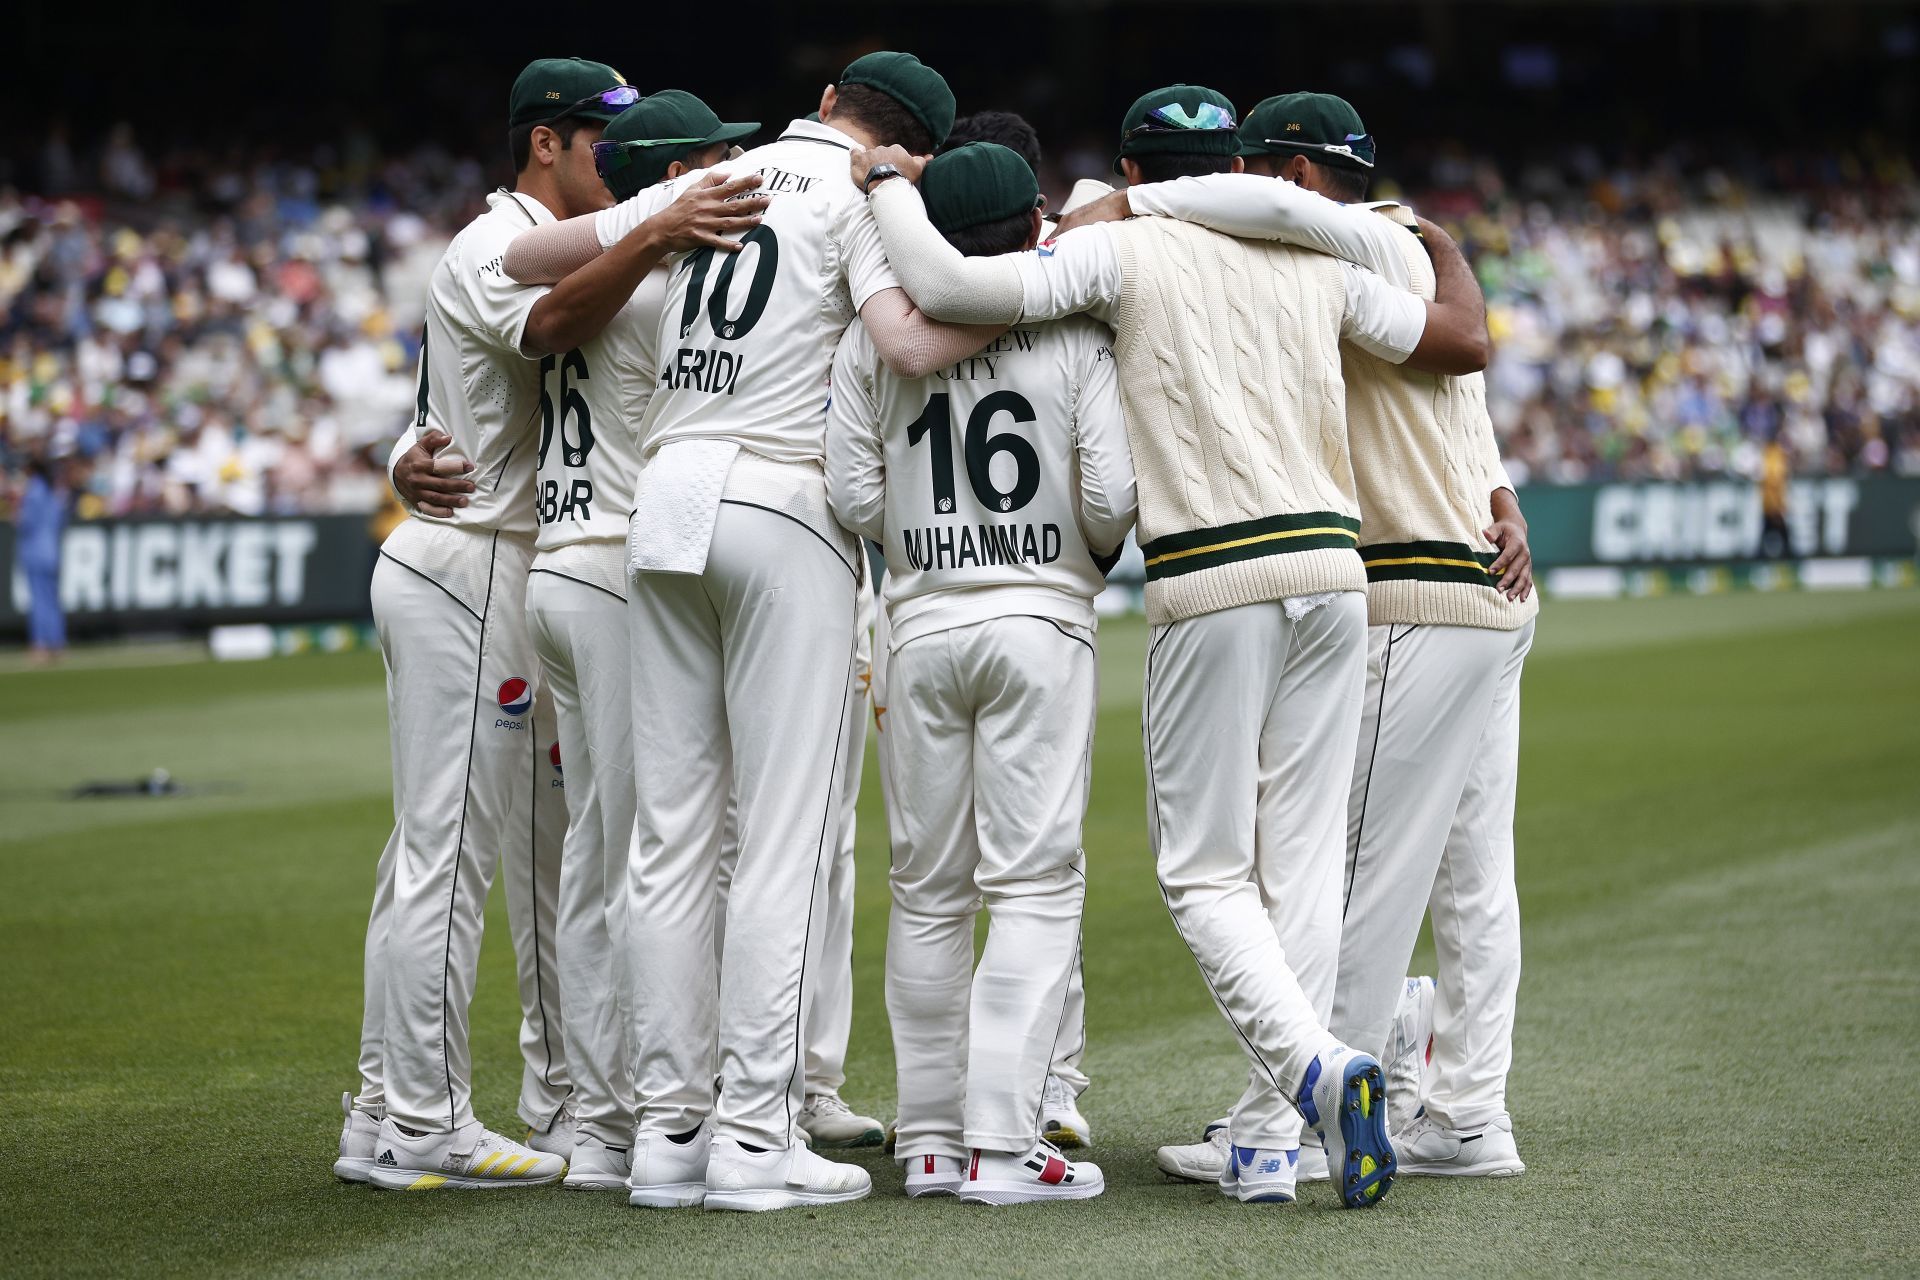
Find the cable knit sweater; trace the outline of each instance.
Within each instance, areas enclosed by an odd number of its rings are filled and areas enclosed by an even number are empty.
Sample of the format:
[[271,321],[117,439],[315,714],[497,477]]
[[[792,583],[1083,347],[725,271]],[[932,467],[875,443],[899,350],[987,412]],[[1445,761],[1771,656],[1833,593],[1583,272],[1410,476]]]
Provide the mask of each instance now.
[[1155,624],[1289,596],[1366,588],[1366,577],[1357,550],[1360,522],[1348,445],[1340,334],[1348,299],[1338,261],[1323,255],[1275,243],[1236,240],[1184,223],[1150,217],[1112,226],[1124,283],[1114,311],[1115,351],[1138,487],[1139,535],[1146,560],[1148,617]]

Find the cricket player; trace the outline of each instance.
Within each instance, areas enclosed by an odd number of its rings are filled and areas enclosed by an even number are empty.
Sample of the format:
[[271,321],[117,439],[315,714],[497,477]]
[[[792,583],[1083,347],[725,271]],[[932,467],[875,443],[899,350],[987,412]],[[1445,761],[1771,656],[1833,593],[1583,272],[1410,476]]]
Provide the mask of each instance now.
[[[1084,311],[1110,321],[1137,480],[1151,638],[1144,698],[1152,838],[1170,912],[1251,1060],[1251,1083],[1232,1116],[1233,1149],[1221,1188],[1242,1201],[1290,1201],[1301,1116],[1324,1138],[1344,1205],[1375,1204],[1394,1174],[1379,1061],[1330,1035],[1288,961],[1317,966],[1328,999],[1337,940],[1341,818],[1364,678],[1364,576],[1347,446],[1339,342],[1352,339],[1389,362],[1455,373],[1485,366],[1484,308],[1462,260],[1442,277],[1436,303],[1426,303],[1354,266],[1286,246],[1243,242],[1169,219],[1144,219],[1079,228],[1029,254],[965,259],[937,236],[909,183],[881,182],[871,200],[891,260],[910,294],[930,315],[972,323],[1029,322]],[[1215,91],[1179,84],[1141,96],[1124,119],[1118,168],[1130,181],[1239,168],[1233,106]],[[918,168],[913,157],[886,152],[855,156],[856,177],[874,164]]]
[[[1519,683],[1537,615],[1524,517],[1500,459],[1479,374],[1446,378],[1395,368],[1350,344],[1342,350],[1355,478],[1363,516],[1359,549],[1369,577],[1367,683],[1350,793],[1342,935],[1331,1030],[1352,1044],[1380,1054],[1421,989],[1403,975],[1424,915],[1431,913],[1438,963],[1431,999],[1432,1057],[1425,1074],[1424,1112],[1394,1136],[1402,1172],[1459,1176],[1514,1176],[1524,1171],[1504,1102],[1521,959],[1512,831],[1518,764]],[[1334,95],[1295,92],[1261,102],[1244,125],[1242,152],[1254,174],[1203,178],[1132,190],[1124,195],[1131,211],[1184,217],[1232,233],[1268,237],[1333,253],[1424,297],[1433,293],[1433,265],[1413,217],[1394,201],[1361,204],[1375,159],[1374,143],[1352,106]]]
[[[772,202],[737,257],[696,252],[676,268],[660,333],[658,384],[643,425],[642,465],[629,532],[629,600],[636,735],[637,841],[628,872],[629,938],[639,1050],[635,1089],[643,1100],[630,1180],[636,1202],[754,1210],[847,1202],[871,1191],[865,1170],[824,1160],[794,1139],[805,1084],[801,1024],[824,937],[820,924],[842,784],[841,763],[852,671],[860,547],[828,510],[822,468],[826,380],[834,347],[848,322],[859,313],[891,365],[925,372],[980,346],[989,331],[942,328],[918,314],[897,286],[845,159],[852,148],[897,140],[930,151],[952,126],[953,98],[943,79],[907,53],[874,53],[855,61],[820,98],[819,121],[793,120],[777,139],[717,168],[761,177]],[[590,218],[559,224],[540,253],[565,270],[615,244],[690,183],[683,177]],[[729,794],[738,804],[739,846],[716,973],[717,871]]]
[[[836,353],[827,437],[829,495],[841,523],[885,545],[888,562],[892,891],[886,984],[899,1076],[898,1146],[909,1195],[951,1194],[984,1204],[1092,1198],[1105,1188],[1097,1165],[1071,1162],[1036,1133],[1077,954],[1086,869],[1080,847],[1096,707],[1093,597],[1105,586],[1097,558],[1117,549],[1134,517],[1132,487],[1108,330],[1090,320],[1075,318],[1010,331],[932,378],[893,376],[856,323]],[[940,155],[921,175],[930,220],[959,251],[992,254],[1032,248],[1042,227],[1037,179],[1026,161],[1005,146],[976,142]],[[992,920],[978,971],[973,970],[973,921],[983,898]]]
[[[542,59],[523,70],[511,93],[509,136],[518,179],[451,243],[431,281],[415,432],[440,431],[474,488],[437,514],[419,508],[383,545],[371,592],[388,670],[397,827],[380,860],[367,951],[368,998],[362,1045],[362,1089],[343,1130],[337,1173],[389,1189],[478,1188],[558,1181],[572,1145],[555,967],[556,903],[565,794],[547,785],[553,729],[542,723],[538,665],[526,621],[527,576],[535,551],[534,474],[540,379],[523,341],[567,316],[546,291],[521,287],[500,273],[499,256],[517,230],[610,204],[587,149],[608,120],[638,97],[610,67],[577,59]],[[488,1130],[474,1118],[470,1100],[467,1022],[488,887],[504,855],[525,1014],[521,1045],[528,1062],[520,1115],[554,1150],[531,1149]],[[645,230],[651,253],[700,242],[692,228],[727,225],[726,194],[700,193]]]
[[[528,583],[527,602],[533,639],[555,705],[561,749],[549,785],[557,785],[565,762],[570,817],[560,880],[560,988],[578,1131],[565,1182],[569,1188],[626,1191],[635,1114],[630,1062],[629,1006],[612,916],[623,911],[626,864],[634,823],[633,751],[626,599],[625,535],[638,467],[638,429],[654,385],[650,374],[670,270],[663,264],[648,271],[605,327],[564,350],[547,349],[581,332],[547,334],[532,326],[521,348],[541,358],[540,431],[536,460],[537,549]],[[722,159],[733,142],[757,130],[758,123],[725,124],[694,95],[669,89],[650,95],[616,116],[592,148],[596,168],[613,199],[625,199],[656,182]]]

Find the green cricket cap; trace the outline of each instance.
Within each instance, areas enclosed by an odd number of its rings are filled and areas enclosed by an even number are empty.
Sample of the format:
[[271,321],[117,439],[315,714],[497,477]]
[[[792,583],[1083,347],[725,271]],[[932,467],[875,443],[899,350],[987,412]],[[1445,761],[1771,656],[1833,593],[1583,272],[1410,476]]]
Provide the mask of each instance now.
[[1017,153],[1001,144],[974,141],[937,156],[925,167],[919,185],[929,219],[942,233],[958,231],[1030,212],[1038,207],[1039,188],[1033,171]]
[[685,91],[668,89],[651,94],[617,116],[605,129],[601,141],[640,144],[627,148],[629,163],[608,178],[609,189],[623,199],[664,179],[668,166],[693,152],[721,143],[732,143],[759,130],[759,122],[725,123],[698,97]]
[[1364,171],[1375,168],[1375,145],[1356,110],[1345,100],[1329,93],[1299,92],[1266,98],[1251,111],[1240,127],[1241,155],[1279,155],[1302,154],[1319,163]]
[[1175,153],[1231,156],[1237,153],[1236,115],[1232,102],[1221,93],[1202,86],[1178,84],[1150,91],[1137,99],[1123,118],[1120,148],[1113,167],[1118,174],[1122,157],[1154,153]]
[[610,122],[622,108],[595,103],[582,107],[575,106],[590,96],[627,84],[625,78],[608,65],[579,58],[544,58],[533,60],[516,78],[510,94],[509,127],[550,121],[567,114]]
[[858,84],[868,86],[897,100],[928,130],[936,148],[946,140],[956,117],[956,100],[946,80],[910,53],[883,51],[864,55],[848,65],[838,81],[840,85]]

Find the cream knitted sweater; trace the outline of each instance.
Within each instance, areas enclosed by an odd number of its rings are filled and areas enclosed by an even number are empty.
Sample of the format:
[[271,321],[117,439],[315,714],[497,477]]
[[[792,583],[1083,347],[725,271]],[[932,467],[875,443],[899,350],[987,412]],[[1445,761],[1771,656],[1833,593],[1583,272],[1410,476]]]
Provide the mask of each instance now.
[[1366,588],[1366,577],[1358,553],[1360,521],[1348,444],[1340,333],[1348,301],[1340,263],[1323,255],[1277,243],[1236,240],[1190,224],[1145,217],[1111,227],[1124,283],[1114,311],[1115,355],[1138,486],[1140,543],[1146,560],[1146,608],[1153,624],[1290,596]]
[[[1482,532],[1491,523],[1490,496],[1506,482],[1486,405],[1484,377],[1431,376],[1387,363],[1349,343],[1341,351],[1350,428],[1349,438],[1361,514],[1360,553],[1366,566],[1370,624],[1444,624],[1507,630],[1517,629],[1539,612],[1537,595],[1522,603],[1505,599],[1486,570],[1497,554]],[[1397,235],[1415,292],[1431,300],[1435,287],[1431,262],[1417,235]]]

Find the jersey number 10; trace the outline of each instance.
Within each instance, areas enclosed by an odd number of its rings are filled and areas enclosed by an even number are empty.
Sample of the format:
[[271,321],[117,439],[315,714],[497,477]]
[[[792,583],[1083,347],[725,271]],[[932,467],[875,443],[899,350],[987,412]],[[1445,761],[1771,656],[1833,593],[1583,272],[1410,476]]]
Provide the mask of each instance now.
[[[991,435],[992,419],[1001,412],[1009,413],[1016,423],[1031,423],[1037,418],[1029,401],[1015,392],[1002,389],[981,398],[969,416],[964,434],[964,463],[972,493],[986,509],[1006,513],[1024,508],[1038,492],[1041,465],[1032,443],[1011,431]],[[947,392],[931,396],[921,416],[908,429],[909,448],[929,435],[935,510],[939,514],[953,514],[956,498],[953,460],[951,398]],[[1002,452],[1012,457],[1017,469],[1012,487],[1004,491],[995,487],[989,470],[993,457]]]

